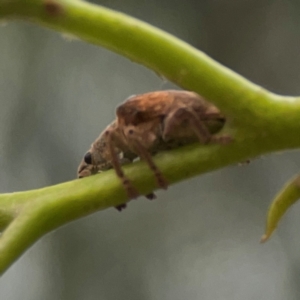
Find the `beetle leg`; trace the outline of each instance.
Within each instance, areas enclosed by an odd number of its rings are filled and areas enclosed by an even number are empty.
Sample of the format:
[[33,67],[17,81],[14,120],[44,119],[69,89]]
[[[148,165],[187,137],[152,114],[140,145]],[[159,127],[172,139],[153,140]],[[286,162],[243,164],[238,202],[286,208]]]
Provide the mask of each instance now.
[[110,156],[111,158],[111,162],[115,171],[117,175],[120,179],[130,199],[137,198],[139,195],[139,193],[126,176],[123,171],[122,168],[119,158],[115,151],[114,146],[112,135],[112,132],[108,131],[106,133],[107,137],[107,141],[109,149]]
[[182,123],[187,122],[198,138],[201,143],[206,144],[210,142],[225,144],[232,140],[227,136],[216,136],[212,135],[203,121],[200,116],[199,116],[189,107],[183,106],[176,109],[172,112],[171,111],[164,120],[163,137],[164,141],[168,139],[168,136],[172,135],[173,131]]
[[[164,189],[167,189],[168,185],[169,185],[168,182],[154,162],[152,157],[148,150],[143,146],[141,141],[139,140],[135,134],[134,130],[130,130],[128,133],[127,138],[132,145],[139,157],[146,162],[153,173],[154,173],[158,186]],[[150,194],[146,196],[149,200],[149,197],[153,199],[153,195],[155,196],[154,194]]]

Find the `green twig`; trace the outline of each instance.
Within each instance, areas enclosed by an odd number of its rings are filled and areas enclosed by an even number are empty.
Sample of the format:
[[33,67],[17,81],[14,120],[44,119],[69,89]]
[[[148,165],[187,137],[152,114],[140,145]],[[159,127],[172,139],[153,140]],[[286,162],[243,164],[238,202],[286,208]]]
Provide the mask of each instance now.
[[[249,113],[251,117],[256,116],[261,110],[266,113],[269,102],[273,102],[275,96],[218,63],[199,50],[171,35],[146,23],[118,12],[93,4],[77,0],[16,0],[12,1],[0,0],[0,18],[19,18],[28,20],[74,36],[95,44],[103,46],[146,66],[187,90],[193,90],[204,96],[219,106],[223,112],[235,115],[242,113]],[[259,97],[260,101],[254,101]]]

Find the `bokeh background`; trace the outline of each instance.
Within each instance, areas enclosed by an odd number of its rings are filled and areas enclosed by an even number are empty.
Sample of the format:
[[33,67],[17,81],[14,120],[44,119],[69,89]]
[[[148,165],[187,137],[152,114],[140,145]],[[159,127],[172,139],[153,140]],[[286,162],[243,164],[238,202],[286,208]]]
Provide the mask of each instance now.
[[[128,299],[132,300],[177,299],[201,300],[300,299],[300,206],[296,205],[285,218],[269,243],[261,246],[259,239],[264,229],[266,211],[271,200],[287,179],[299,171],[300,155],[295,151],[258,158],[246,166],[233,166],[173,186],[166,192],[158,192],[158,200],[151,202],[142,199],[132,202],[122,214],[113,209],[103,211],[69,224],[42,238],[13,265],[0,280],[0,299],[9,300]],[[154,90],[174,88],[172,84],[158,77],[151,71],[109,51],[52,31],[25,23],[13,22],[0,26],[0,192],[9,192],[33,189],[68,181],[76,177],[77,165],[90,144],[113,118],[115,106],[130,95]],[[205,52],[215,59],[257,83],[278,93],[290,95],[300,95],[299,75],[300,55],[300,2],[279,0],[202,0],[155,0],[149,1],[112,0],[98,2],[103,5],[124,12],[153,24],[179,37]]]

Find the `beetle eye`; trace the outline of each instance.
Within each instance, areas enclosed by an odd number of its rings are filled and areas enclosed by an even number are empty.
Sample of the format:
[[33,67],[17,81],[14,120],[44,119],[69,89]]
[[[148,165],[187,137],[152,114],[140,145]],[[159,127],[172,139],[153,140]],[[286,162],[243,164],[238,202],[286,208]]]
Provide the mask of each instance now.
[[90,152],[87,152],[84,157],[84,162],[87,164],[92,164],[92,156]]

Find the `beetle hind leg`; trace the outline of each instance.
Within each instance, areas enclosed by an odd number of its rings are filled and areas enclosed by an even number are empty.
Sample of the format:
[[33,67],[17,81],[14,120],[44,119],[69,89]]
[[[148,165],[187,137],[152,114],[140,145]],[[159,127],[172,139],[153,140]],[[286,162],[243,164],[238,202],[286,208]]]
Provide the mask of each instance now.
[[176,130],[182,123],[187,123],[189,127],[194,133],[197,137],[200,143],[205,144],[210,143],[227,144],[232,139],[228,136],[224,135],[218,136],[212,135],[208,128],[203,120],[205,118],[198,114],[191,108],[187,106],[182,106],[177,108],[170,112],[166,118],[164,119],[163,138],[166,142],[169,136],[174,136],[176,139]]

